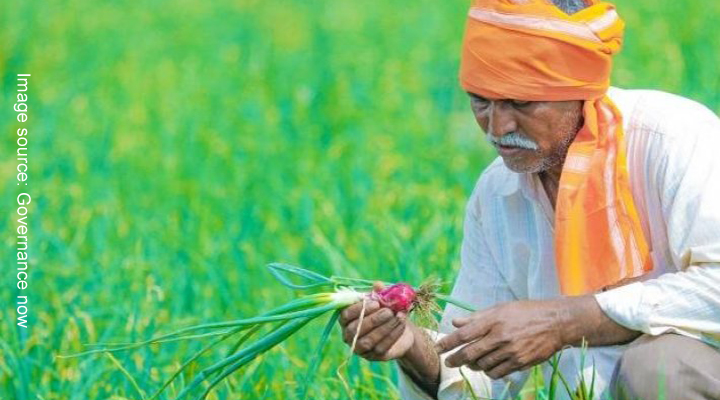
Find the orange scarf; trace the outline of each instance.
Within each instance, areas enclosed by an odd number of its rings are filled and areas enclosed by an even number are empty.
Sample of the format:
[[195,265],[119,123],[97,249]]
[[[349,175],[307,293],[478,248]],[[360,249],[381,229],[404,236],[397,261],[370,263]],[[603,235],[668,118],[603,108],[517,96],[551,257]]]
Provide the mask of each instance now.
[[546,0],[475,0],[470,10],[465,33],[460,74],[461,85],[467,91],[487,98],[542,101],[584,100],[583,112],[584,123],[570,147],[563,166],[556,205],[555,226],[555,245],[556,265],[562,293],[568,295],[586,294],[648,272],[653,268],[647,243],[644,237],[630,189],[626,161],[621,113],[607,96],[613,54],[620,50],[624,25],[611,3],[587,0],[588,7],[570,16]]

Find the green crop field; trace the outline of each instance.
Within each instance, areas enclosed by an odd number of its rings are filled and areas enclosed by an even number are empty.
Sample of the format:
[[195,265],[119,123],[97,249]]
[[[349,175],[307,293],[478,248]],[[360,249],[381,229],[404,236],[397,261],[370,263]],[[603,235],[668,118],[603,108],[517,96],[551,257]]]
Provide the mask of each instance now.
[[[298,296],[272,279],[263,266],[272,261],[290,262],[328,274],[417,283],[432,274],[444,279],[448,291],[458,267],[464,205],[478,175],[495,156],[479,132],[457,80],[460,44],[468,2],[458,0],[402,2],[372,0],[300,1],[148,1],[34,0],[0,5],[0,112],[2,265],[0,343],[0,400],[53,400],[140,399],[152,393],[203,342],[173,343],[114,354],[119,365],[103,355],[58,360],[55,356],[83,351],[86,343],[139,340],[188,325],[253,315]],[[621,0],[616,4],[627,23],[625,47],[616,59],[615,86],[655,88],[689,96],[720,112],[720,3],[661,0]],[[210,399],[293,399],[323,325],[316,322],[218,387]],[[33,198],[29,211],[29,330],[16,327],[15,297],[16,196],[25,189]],[[395,370],[391,363],[372,363],[353,358],[344,372],[358,399],[396,399]],[[25,188],[16,185],[15,74],[29,72],[29,185]],[[335,371],[348,354],[336,330],[310,396],[321,399],[347,398]],[[218,358],[212,352],[167,390],[163,398],[171,399],[199,367]]]

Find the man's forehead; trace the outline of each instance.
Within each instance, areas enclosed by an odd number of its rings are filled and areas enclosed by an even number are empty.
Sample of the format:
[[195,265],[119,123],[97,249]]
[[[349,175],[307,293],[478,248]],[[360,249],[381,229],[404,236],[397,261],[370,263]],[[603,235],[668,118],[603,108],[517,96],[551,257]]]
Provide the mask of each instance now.
[[[481,96],[477,94],[467,91],[466,93],[473,99],[479,100],[494,101],[520,101],[524,102],[528,100],[519,99],[501,98],[499,98]],[[537,102],[539,101],[535,101],[533,102]]]
[[494,101],[501,100],[506,100],[508,99],[503,99],[487,97],[476,94],[469,91],[465,92],[473,99],[482,100]]

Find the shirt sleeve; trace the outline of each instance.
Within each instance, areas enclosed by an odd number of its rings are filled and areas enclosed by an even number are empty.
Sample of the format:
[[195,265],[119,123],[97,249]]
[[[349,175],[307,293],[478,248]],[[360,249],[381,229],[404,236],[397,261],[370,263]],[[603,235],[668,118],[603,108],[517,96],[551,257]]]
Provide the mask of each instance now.
[[657,170],[657,189],[660,196],[663,218],[667,228],[668,243],[674,265],[668,269],[679,272],[665,273],[656,278],[623,286],[595,295],[600,306],[609,317],[621,325],[631,329],[654,335],[670,332],[683,334],[700,339],[717,346],[720,338],[720,154],[720,120],[709,112],[698,118],[687,118],[682,125],[674,128],[683,130],[684,136],[674,135],[672,140],[665,140],[664,152],[653,161]]
[[[478,183],[467,205],[464,226],[464,233],[461,249],[461,267],[451,294],[453,298],[475,306],[478,310],[488,308],[496,304],[516,299],[503,276],[498,270],[483,234],[479,208],[478,189],[482,183]],[[444,359],[453,352],[449,352],[441,356],[441,380],[438,393],[438,400],[448,400],[473,399],[470,386],[477,398],[490,398],[497,399],[516,394],[521,388],[529,372],[517,372],[498,380],[492,380],[482,372],[476,372],[465,367],[457,368],[449,368],[444,365]],[[403,400],[423,400],[432,399],[407,376],[399,366],[399,390]],[[453,330],[452,319],[470,314],[469,312],[452,305],[446,305],[438,332],[430,332],[435,341]]]

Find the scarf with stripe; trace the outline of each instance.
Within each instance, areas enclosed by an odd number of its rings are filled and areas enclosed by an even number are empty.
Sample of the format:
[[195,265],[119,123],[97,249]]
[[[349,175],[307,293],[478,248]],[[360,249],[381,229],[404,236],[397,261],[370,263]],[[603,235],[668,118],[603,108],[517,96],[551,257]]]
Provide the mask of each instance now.
[[555,212],[555,243],[556,266],[562,293],[566,295],[587,294],[644,274],[653,268],[648,246],[644,236],[631,193],[627,170],[621,113],[606,94],[608,88],[613,56],[621,47],[624,24],[611,3],[587,0],[588,7],[570,16],[546,0],[475,0],[469,12],[463,42],[460,82],[464,90],[488,98],[541,101],[583,100],[584,123],[568,150],[561,175]]

